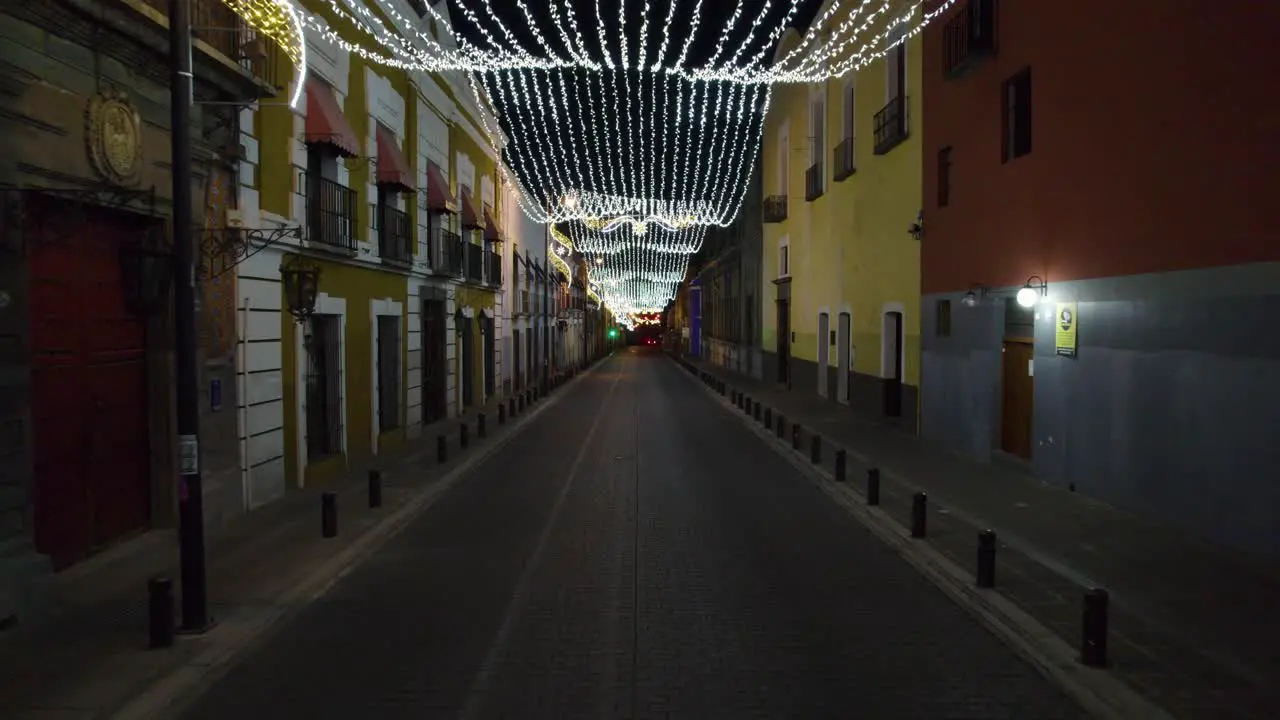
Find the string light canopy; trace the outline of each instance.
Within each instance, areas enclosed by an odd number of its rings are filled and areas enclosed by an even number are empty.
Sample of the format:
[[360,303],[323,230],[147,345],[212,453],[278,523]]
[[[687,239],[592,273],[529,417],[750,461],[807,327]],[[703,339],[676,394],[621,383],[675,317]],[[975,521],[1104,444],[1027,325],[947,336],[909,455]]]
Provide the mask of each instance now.
[[462,73],[482,109],[479,119],[493,146],[503,153],[502,173],[517,189],[521,207],[537,223],[566,223],[587,256],[602,301],[621,318],[665,305],[702,239],[697,228],[728,225],[737,217],[761,143],[773,85],[820,82],[855,71],[881,58],[956,3],[952,0],[892,0],[827,0],[801,41],[775,57],[773,49],[808,0],[737,0],[731,13],[718,0],[579,0],[544,2],[520,0],[450,0],[451,12],[426,4],[421,18],[401,14],[398,0],[325,0],[328,15],[357,31],[341,35],[294,0],[222,0],[253,27],[282,46],[297,70],[290,104],[299,103],[306,71],[306,39],[328,43],[375,64],[423,73]]

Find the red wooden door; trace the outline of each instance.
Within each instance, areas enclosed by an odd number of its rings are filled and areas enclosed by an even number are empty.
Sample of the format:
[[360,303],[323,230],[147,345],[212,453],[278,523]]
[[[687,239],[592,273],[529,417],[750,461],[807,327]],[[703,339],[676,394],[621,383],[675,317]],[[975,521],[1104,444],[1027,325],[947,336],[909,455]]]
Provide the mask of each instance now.
[[63,569],[117,539],[150,526],[150,490],[144,322],[126,309],[118,256],[119,243],[144,227],[129,216],[102,210],[74,211],[86,220],[77,227],[58,222],[52,232],[43,231],[41,213],[69,212],[46,200],[30,208],[33,219],[27,229],[30,291],[35,539],[39,551],[49,555],[56,568]]

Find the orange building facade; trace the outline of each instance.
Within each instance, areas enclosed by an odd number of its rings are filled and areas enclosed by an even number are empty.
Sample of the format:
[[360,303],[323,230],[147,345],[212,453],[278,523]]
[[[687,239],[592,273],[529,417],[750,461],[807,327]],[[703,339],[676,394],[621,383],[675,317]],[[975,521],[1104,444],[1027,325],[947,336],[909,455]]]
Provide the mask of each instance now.
[[1280,551],[1280,483],[1274,482],[1276,454],[1263,429],[1280,425],[1280,346],[1265,323],[1280,312],[1280,252],[1267,208],[1280,189],[1275,163],[1280,157],[1280,98],[1266,90],[1280,74],[1280,51],[1268,36],[1280,20],[1280,3],[1216,3],[1208,14],[1200,3],[1145,0],[1045,3],[1038,0],[965,0],[924,31],[924,197],[921,433],[974,457],[1020,461],[1051,482],[1239,546]]

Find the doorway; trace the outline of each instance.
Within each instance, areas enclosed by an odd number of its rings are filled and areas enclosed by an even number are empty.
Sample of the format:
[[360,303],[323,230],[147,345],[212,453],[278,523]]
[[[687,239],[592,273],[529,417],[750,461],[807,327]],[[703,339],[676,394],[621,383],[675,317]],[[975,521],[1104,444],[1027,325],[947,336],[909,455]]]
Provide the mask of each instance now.
[[486,401],[495,394],[496,369],[494,331],[494,320],[482,313],[479,319],[480,330],[482,337],[483,387]]
[[818,314],[817,349],[816,347],[818,372],[817,385],[817,391],[820,396],[827,396],[829,381],[829,351],[830,347],[829,340],[829,313],[823,312]]
[[895,311],[891,311],[883,313],[882,328],[882,364],[883,414],[887,417],[898,417],[902,416],[903,378],[903,313]]
[[446,359],[447,355],[444,300],[431,299],[423,301],[421,316],[421,335],[423,346],[423,353],[421,399],[423,424],[430,424],[445,418],[447,384]]
[[1032,416],[1034,389],[1032,373],[1033,344],[1030,340],[1011,339],[1004,342],[1002,354],[1003,366],[1002,381],[1001,450],[1016,457],[1030,460],[1032,453]]
[[459,342],[461,349],[459,360],[461,367],[461,379],[462,403],[463,407],[472,407],[474,403],[475,388],[474,383],[475,357],[473,337],[475,324],[472,318],[462,316],[457,319],[460,324]]
[[842,403],[849,403],[849,391],[850,375],[852,371],[851,356],[851,313],[843,312],[838,315],[837,340],[837,400]]
[[[98,208],[67,209],[48,199],[32,197],[26,210],[35,221],[26,228],[30,290],[31,409],[34,476],[33,499],[34,542],[38,551],[49,556],[55,571],[67,567],[112,544],[151,527],[151,476],[145,319],[127,310],[118,252],[122,244],[136,241],[147,229],[142,218]],[[67,232],[50,231],[38,218],[58,213],[82,213],[83,225]]]
[[788,385],[790,381],[790,335],[789,312],[789,300],[776,300],[776,322],[777,330],[776,353],[778,361],[777,382]]

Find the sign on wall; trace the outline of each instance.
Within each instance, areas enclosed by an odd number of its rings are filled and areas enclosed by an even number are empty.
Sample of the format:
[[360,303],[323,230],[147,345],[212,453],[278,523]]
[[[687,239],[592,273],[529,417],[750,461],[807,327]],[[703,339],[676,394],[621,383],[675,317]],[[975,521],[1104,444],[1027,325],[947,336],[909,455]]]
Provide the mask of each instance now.
[[1077,303],[1057,303],[1055,320],[1056,352],[1057,356],[1075,357],[1077,350]]

